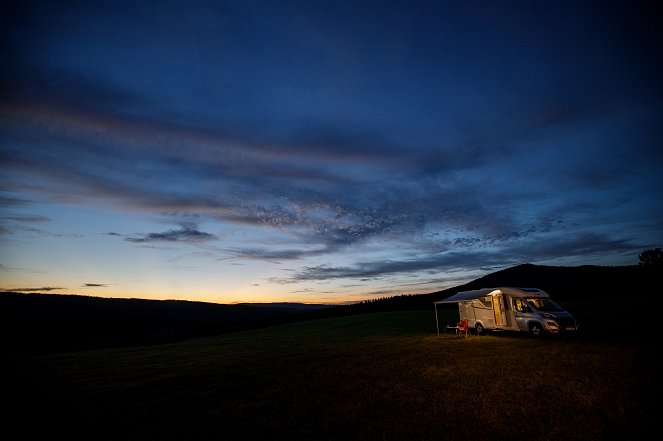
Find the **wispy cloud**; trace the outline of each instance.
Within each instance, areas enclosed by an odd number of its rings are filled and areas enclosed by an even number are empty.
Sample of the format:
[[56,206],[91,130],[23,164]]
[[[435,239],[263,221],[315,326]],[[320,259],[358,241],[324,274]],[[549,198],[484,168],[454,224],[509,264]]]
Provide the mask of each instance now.
[[161,233],[151,233],[145,234],[135,237],[126,237],[125,240],[131,242],[139,243],[154,242],[173,242],[198,243],[217,240],[218,238],[212,234],[200,231],[197,229],[197,225],[189,223],[182,223],[180,229],[176,230],[172,229]]
[[46,292],[64,290],[68,288],[58,287],[54,287],[44,286],[46,287],[32,288],[21,287],[17,288],[6,288],[2,289],[3,291],[22,292]]
[[47,216],[39,215],[25,215],[21,216],[1,216],[2,219],[15,222],[26,223],[30,223],[45,222],[51,220]]
[[[22,206],[31,204],[34,202],[26,198],[13,196],[0,195],[0,207],[18,206]],[[2,155],[2,151],[0,151],[0,158]]]
[[288,249],[244,248],[224,248],[222,253],[230,255],[215,259],[217,260],[240,259],[248,259],[265,260],[269,261],[274,260],[295,260],[307,257],[323,255],[329,252],[328,248],[305,249]]
[[378,279],[395,275],[406,275],[452,273],[460,271],[471,271],[481,268],[497,268],[525,262],[553,260],[562,256],[566,258],[613,255],[617,253],[631,251],[639,245],[627,240],[615,240],[600,234],[589,233],[566,238],[559,238],[547,244],[535,239],[509,245],[504,244],[490,248],[480,248],[464,251],[451,251],[404,260],[386,260],[362,261],[350,266],[340,266],[322,265],[305,267],[291,276],[273,282],[284,283],[293,283],[299,281],[345,279],[359,279],[363,280]]
[[20,225],[13,225],[7,229],[7,233],[11,233],[18,232],[28,233],[35,236],[48,237],[61,238],[76,239],[80,239],[86,237],[82,234],[74,233],[53,231],[37,228]]

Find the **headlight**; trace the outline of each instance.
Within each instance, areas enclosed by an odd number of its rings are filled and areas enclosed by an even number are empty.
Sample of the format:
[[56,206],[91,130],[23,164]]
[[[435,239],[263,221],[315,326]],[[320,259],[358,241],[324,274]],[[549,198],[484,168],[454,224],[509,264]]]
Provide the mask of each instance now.
[[556,322],[551,320],[547,320],[545,323],[548,329],[549,328],[553,328],[557,329],[559,328],[559,324]]

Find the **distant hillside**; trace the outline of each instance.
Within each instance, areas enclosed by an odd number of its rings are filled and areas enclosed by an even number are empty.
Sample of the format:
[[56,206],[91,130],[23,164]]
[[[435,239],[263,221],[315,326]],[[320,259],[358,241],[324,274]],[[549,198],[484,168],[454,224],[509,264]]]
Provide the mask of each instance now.
[[545,290],[555,299],[560,301],[584,299],[642,299],[660,291],[661,271],[634,266],[608,267],[594,266],[561,267],[523,264],[492,273],[463,285],[427,294],[406,295],[336,306],[283,303],[240,304],[232,305],[170,300],[112,299],[72,295],[0,293],[0,336],[4,350],[14,353],[40,353],[70,351],[118,346],[164,343],[246,329],[303,320],[385,311],[432,309],[433,302],[446,298],[460,291],[499,286],[534,287]]
[[263,307],[276,309],[289,310],[293,312],[308,311],[313,311],[328,308],[333,305],[327,304],[312,304],[304,303],[282,302],[272,302],[270,303],[240,303],[237,305],[243,305],[257,307]]
[[[660,291],[661,277],[663,273],[660,269],[635,266],[592,266],[588,265],[571,267],[561,266],[547,266],[528,264],[522,264],[489,274],[465,284],[447,289],[426,294],[404,295],[363,302],[358,304],[334,308],[344,309],[347,313],[426,309],[432,308],[432,303],[449,297],[457,292],[492,287],[532,287],[541,289],[547,292],[555,299],[561,301],[585,298],[640,298]],[[322,314],[328,314],[333,311],[323,311]]]
[[660,270],[653,269],[636,266],[580,266],[572,267],[550,266],[541,266],[529,264],[523,264],[487,275],[468,284],[469,289],[498,286],[535,287],[542,289],[557,299],[563,300],[583,297],[619,297],[640,296],[649,292],[656,287],[657,283],[661,278]]
[[0,338],[3,343],[3,349],[16,353],[45,353],[130,345],[166,343],[180,340],[281,323],[303,311],[321,309],[327,305],[300,305],[292,303],[268,304],[241,304],[233,305],[173,300],[120,299],[72,295],[44,294],[27,294],[3,291],[0,295]]

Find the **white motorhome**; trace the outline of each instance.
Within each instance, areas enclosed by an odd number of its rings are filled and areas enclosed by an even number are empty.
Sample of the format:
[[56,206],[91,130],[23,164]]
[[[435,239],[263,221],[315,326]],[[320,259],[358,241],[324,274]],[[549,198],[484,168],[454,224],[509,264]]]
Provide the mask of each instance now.
[[458,303],[459,316],[468,320],[469,328],[474,329],[478,335],[482,335],[486,331],[491,330],[515,331],[528,332],[535,336],[546,334],[557,334],[577,331],[578,325],[574,317],[551,299],[548,293],[536,288],[525,288],[499,287],[460,292],[446,299],[434,303],[437,324],[439,333],[439,324],[437,310],[437,304]]

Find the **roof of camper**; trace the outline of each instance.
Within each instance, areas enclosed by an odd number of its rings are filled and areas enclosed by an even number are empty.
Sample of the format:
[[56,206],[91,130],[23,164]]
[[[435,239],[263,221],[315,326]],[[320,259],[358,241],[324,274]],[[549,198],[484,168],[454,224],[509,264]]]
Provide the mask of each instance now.
[[514,297],[541,298],[549,298],[548,293],[537,288],[525,288],[503,287],[496,288],[484,288],[476,290],[459,292],[446,299],[440,301],[434,302],[435,304],[448,303],[454,303],[472,300],[484,297],[498,291],[502,293],[510,295]]

